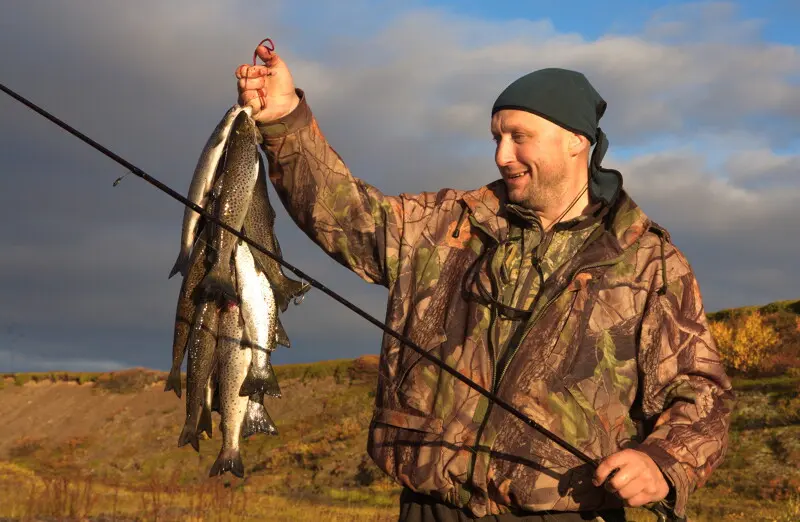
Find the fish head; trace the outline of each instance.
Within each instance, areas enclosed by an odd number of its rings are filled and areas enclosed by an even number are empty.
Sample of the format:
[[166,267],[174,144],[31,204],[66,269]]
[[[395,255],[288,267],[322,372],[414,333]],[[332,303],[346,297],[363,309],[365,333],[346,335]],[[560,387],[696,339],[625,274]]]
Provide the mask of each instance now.
[[232,137],[239,139],[252,139],[259,134],[257,130],[255,122],[250,115],[250,111],[243,110],[239,112],[234,121],[232,131]]

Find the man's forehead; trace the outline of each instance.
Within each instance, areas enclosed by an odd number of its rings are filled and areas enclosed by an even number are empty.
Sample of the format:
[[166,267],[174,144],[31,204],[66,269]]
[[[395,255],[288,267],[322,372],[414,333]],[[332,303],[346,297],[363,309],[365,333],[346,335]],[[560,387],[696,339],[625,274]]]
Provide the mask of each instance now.
[[495,113],[491,119],[490,127],[493,132],[502,132],[517,129],[528,129],[533,130],[548,129],[558,126],[544,118],[528,111],[513,109],[504,109]]

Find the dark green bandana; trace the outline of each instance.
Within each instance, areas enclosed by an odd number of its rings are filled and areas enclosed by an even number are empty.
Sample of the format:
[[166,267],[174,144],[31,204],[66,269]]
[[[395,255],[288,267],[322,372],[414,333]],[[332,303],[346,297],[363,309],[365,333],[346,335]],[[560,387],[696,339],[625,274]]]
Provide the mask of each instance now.
[[590,164],[590,181],[589,192],[593,201],[601,200],[607,204],[612,203],[617,197],[622,186],[622,176],[618,171],[601,167],[600,164],[608,148],[608,141],[604,132],[599,128],[598,123],[605,111],[607,104],[582,73],[558,68],[547,68],[530,73],[513,82],[499,95],[492,109],[492,115],[502,109],[513,109],[526,111],[544,118],[568,130],[586,136],[595,147]]

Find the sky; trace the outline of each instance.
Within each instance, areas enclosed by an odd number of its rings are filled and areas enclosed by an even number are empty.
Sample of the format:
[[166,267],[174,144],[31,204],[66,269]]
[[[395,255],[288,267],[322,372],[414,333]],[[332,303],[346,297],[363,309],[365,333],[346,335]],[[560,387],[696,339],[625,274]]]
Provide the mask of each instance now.
[[[500,91],[519,76],[543,67],[562,67],[582,71],[609,104],[600,124],[611,142],[603,165],[622,171],[625,189],[650,217],[667,229],[696,272],[707,311],[800,298],[800,280],[794,273],[800,251],[800,37],[792,29],[800,18],[800,5],[792,1],[682,3],[647,1],[568,2],[402,1],[213,1],[63,2],[30,0],[5,10],[0,25],[0,81],[184,195],[201,150],[213,127],[237,98],[235,68],[252,60],[253,49],[262,38],[271,37],[306,97],[325,135],[354,174],[388,194],[454,188],[471,190],[498,178],[489,128],[489,108]],[[112,186],[125,169],[8,96],[0,95],[0,371],[102,371],[137,366],[168,370],[179,277],[166,278],[178,252],[183,206],[133,174]],[[314,288],[300,306],[291,306],[281,317],[293,345],[272,354],[275,365],[378,354],[381,331]],[[388,290],[366,283],[325,256],[292,222],[270,189],[277,216],[276,231],[286,260],[382,321]]]

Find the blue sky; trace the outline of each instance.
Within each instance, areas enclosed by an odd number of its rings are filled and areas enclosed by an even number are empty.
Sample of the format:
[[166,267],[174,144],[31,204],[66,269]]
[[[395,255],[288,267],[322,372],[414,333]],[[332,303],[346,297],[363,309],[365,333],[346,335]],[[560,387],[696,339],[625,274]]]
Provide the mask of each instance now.
[[[203,142],[236,97],[234,68],[251,59],[254,44],[269,35],[292,70],[327,138],[356,175],[387,193],[476,187],[497,178],[488,128],[488,110],[501,88],[534,68],[556,65],[583,71],[610,104],[601,124],[612,143],[604,164],[622,170],[626,189],[651,217],[668,229],[697,272],[707,310],[800,298],[800,280],[794,275],[800,250],[796,227],[800,215],[800,43],[792,27],[800,17],[800,4],[787,1],[732,3],[608,2],[438,2],[371,0],[292,2],[288,0],[218,2],[199,0],[59,3],[29,0],[0,19],[0,80],[177,190],[185,191]],[[0,300],[0,371],[106,369],[135,366],[169,367],[175,299],[181,282],[166,277],[177,253],[182,206],[132,175],[113,188],[123,169],[3,94],[0,98],[0,232],[4,242],[0,263],[0,287],[7,299]],[[348,357],[379,351],[380,331],[323,294],[312,291],[301,306],[288,309],[283,320],[294,347],[274,354],[277,364]],[[366,310],[385,310],[386,289],[370,286],[329,259],[293,225],[273,193],[278,235],[286,259]]]
[[[587,0],[555,1],[498,1],[465,0],[461,1],[439,1],[417,2],[422,5],[439,6],[454,12],[487,20],[534,19],[548,18],[558,31],[579,33],[587,39],[596,39],[609,32],[620,34],[637,34],[652,16],[654,12],[665,11],[665,15],[677,6],[689,6],[698,3],[645,0],[606,0],[602,2]],[[769,41],[794,44],[800,40],[797,29],[800,18],[800,3],[790,0],[752,0],[736,2],[734,6],[738,18],[759,20],[765,36]]]

